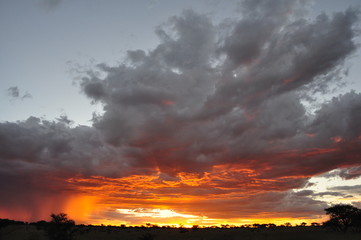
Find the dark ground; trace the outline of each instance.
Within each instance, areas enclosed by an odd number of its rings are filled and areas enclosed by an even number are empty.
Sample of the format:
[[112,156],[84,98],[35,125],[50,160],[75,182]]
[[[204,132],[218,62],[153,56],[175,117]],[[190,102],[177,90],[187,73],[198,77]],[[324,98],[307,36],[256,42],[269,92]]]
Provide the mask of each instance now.
[[[229,229],[215,228],[187,229],[165,228],[154,228],[102,227],[74,226],[73,240],[91,240],[95,239],[106,240],[306,240],[361,240],[361,233],[352,231],[345,233],[339,232],[335,232],[329,229],[325,229],[321,227],[280,227],[263,229],[243,228],[233,228]],[[10,225],[0,229],[0,240],[47,240],[48,238],[44,229],[40,229],[33,225]]]

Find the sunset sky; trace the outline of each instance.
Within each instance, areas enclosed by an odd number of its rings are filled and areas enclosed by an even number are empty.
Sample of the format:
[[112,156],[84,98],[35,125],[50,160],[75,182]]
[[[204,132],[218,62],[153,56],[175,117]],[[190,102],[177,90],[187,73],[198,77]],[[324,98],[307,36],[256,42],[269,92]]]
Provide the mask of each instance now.
[[164,225],[216,225],[225,224],[322,222],[325,217],[324,208],[337,203],[349,203],[361,208],[361,36],[361,13],[359,0],[304,0],[228,0],[141,0],[133,1],[103,0],[0,0],[0,217],[26,221],[48,220],[51,213],[65,212],[78,223],[92,224],[139,225],[150,223]]

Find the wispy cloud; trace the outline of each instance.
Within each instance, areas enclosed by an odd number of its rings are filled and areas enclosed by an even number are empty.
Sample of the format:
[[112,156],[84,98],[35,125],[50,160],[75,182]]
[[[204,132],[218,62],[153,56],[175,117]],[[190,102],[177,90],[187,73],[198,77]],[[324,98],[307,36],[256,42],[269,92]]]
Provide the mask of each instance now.
[[32,98],[32,95],[26,91],[23,95],[22,93],[21,95],[20,90],[17,86],[13,86],[13,87],[8,88],[7,92],[9,96],[13,98],[14,99],[18,99],[23,100],[27,98]]
[[64,0],[39,0],[41,4],[45,7],[50,9],[54,9],[58,7],[63,1],[64,3]]

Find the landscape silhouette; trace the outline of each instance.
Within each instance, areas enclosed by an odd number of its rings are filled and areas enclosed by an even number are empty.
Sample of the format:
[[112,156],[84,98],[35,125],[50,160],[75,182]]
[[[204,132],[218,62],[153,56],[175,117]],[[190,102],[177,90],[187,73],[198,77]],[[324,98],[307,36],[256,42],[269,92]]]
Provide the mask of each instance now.
[[33,240],[37,239],[50,240],[71,240],[94,239],[116,239],[139,240],[192,239],[196,240],[245,239],[321,239],[343,239],[358,240],[361,233],[361,209],[348,204],[338,204],[324,209],[329,218],[328,220],[322,223],[312,223],[308,225],[304,222],[298,225],[294,226],[288,222],[281,225],[277,225],[272,223],[262,224],[249,224],[237,226],[233,225],[205,226],[194,225],[190,228],[186,228],[181,225],[179,227],[171,226],[159,226],[155,224],[147,223],[140,226],[127,226],[123,224],[118,226],[92,225],[76,224],[74,220],[70,219],[66,213],[50,214],[51,220],[47,221],[43,220],[30,223],[5,219],[0,219],[0,239],[13,240]]

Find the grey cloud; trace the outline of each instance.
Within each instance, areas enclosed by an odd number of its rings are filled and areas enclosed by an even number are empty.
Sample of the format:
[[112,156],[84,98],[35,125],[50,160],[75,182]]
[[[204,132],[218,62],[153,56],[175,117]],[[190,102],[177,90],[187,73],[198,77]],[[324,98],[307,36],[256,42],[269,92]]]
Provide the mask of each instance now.
[[105,91],[104,87],[101,81],[94,76],[90,77],[84,77],[82,80],[82,86],[81,84],[82,89],[86,96],[87,96],[92,99],[93,103],[94,103],[103,99],[104,99],[106,94]]
[[361,176],[361,166],[356,166],[358,167],[354,167],[341,169],[340,174],[339,174],[342,178],[347,179],[352,179],[357,178]]
[[[243,64],[237,64],[231,67],[226,67],[227,71],[231,71],[237,74],[237,77],[229,76],[227,81],[218,88],[216,94],[210,98],[211,104],[216,104],[221,102],[220,108],[222,108],[221,114],[226,110],[231,110],[234,105],[240,105],[244,108],[249,109],[256,107],[261,103],[274,97],[286,92],[302,91],[302,89],[306,89],[311,93],[323,85],[323,81],[329,80],[334,78],[322,78],[321,76],[333,73],[334,68],[340,66],[346,57],[356,49],[356,45],[353,41],[357,33],[354,30],[359,14],[357,10],[349,10],[345,12],[336,14],[332,17],[325,15],[321,15],[313,22],[303,19],[283,21],[279,31],[275,29],[266,39],[268,47],[259,47],[258,51],[262,52],[253,63]],[[235,49],[231,51],[232,55],[242,55],[245,51]],[[255,39],[249,41],[252,43],[257,40],[255,35]],[[241,23],[249,19],[241,19]],[[227,47],[227,41],[223,47]],[[308,89],[312,84],[312,90]],[[235,56],[228,56],[232,59]],[[235,39],[239,39],[236,35]]]
[[339,186],[331,187],[327,188],[331,191],[327,192],[318,194],[321,196],[326,195],[336,196],[340,196],[344,198],[356,198],[360,196],[361,196],[361,185],[357,185],[349,186],[345,185],[347,186]]
[[[130,159],[133,165],[155,167],[172,175],[174,171],[205,171],[215,164],[235,162],[243,166],[259,170],[264,178],[296,174],[318,174],[346,164],[354,164],[360,153],[357,149],[360,143],[356,140],[361,131],[356,124],[359,120],[358,107],[361,101],[359,94],[350,92],[325,105],[313,116],[308,115],[301,101],[331,79],[337,79],[335,71],[341,68],[344,61],[357,47],[353,39],[356,35],[355,26],[358,20],[358,10],[349,10],[329,16],[322,14],[313,21],[304,19],[303,2],[276,1],[269,9],[270,2],[265,1],[245,1],[243,15],[234,25],[233,31],[220,42],[216,34],[219,30],[208,17],[189,10],[179,17],[174,17],[155,31],[162,41],[154,50],[147,53],[141,50],[127,52],[130,65],[124,64],[117,67],[100,66],[107,75],[103,80],[92,76],[83,79],[82,88],[86,95],[94,101],[102,101],[105,113],[94,120],[94,125],[112,145],[127,149],[123,157]],[[354,143],[348,146],[339,144],[336,151],[316,154],[315,148],[328,148],[333,146],[332,137],[339,136]],[[211,61],[218,56],[221,49],[229,59],[211,66]],[[333,121],[329,114],[333,114],[341,121]],[[323,164],[326,158],[331,159],[330,164]],[[271,165],[271,171],[262,171]],[[256,32],[247,34],[250,28]],[[311,133],[315,134],[313,138],[306,135]]]
[[361,185],[356,185],[352,186],[339,186],[329,188],[332,190],[349,191],[352,190],[356,190],[361,193]]
[[19,87],[15,86],[8,88],[7,93],[8,91],[8,95],[15,99],[19,99],[23,100],[27,98],[32,98],[32,95],[30,93],[26,92],[22,95],[21,95]]
[[24,93],[26,94],[22,94],[24,95],[20,98],[23,100],[27,98],[32,98],[32,95],[30,93],[26,92]]
[[74,123],[73,121],[69,119],[66,115],[61,115],[60,117],[56,119],[58,121],[67,125],[70,125]]
[[[17,165],[26,168],[29,164],[35,166],[43,166],[49,170],[67,170],[74,173],[78,173],[86,175],[90,175],[94,174],[98,175],[115,173],[120,174],[121,170],[112,169],[111,165],[122,166],[122,161],[115,162],[114,160],[118,154],[117,150],[105,145],[99,133],[92,128],[84,126],[78,126],[74,128],[69,127],[67,123],[64,125],[64,119],[59,122],[51,122],[38,119],[40,118],[31,117],[25,121],[14,123],[5,122],[0,124],[0,161],[4,163]],[[104,163],[109,167],[102,167]]]
[[293,193],[297,196],[302,196],[300,197],[305,196],[309,196],[313,194],[314,192],[311,190],[303,190],[301,191]]
[[64,0],[40,0],[40,2],[43,6],[47,8],[54,9],[60,5]]
[[323,174],[322,176],[326,178],[336,177],[340,177],[347,180],[357,178],[361,176],[361,166],[354,166],[356,167],[351,167],[341,168],[330,173]]
[[241,6],[242,19],[236,24],[231,35],[224,40],[224,45],[221,49],[226,53],[231,61],[237,66],[241,64],[249,64],[257,58],[258,58],[264,48],[273,34],[281,28],[290,15],[289,12],[300,7],[301,1],[280,1],[276,4],[269,1],[242,1]]
[[19,93],[19,88],[15,86],[16,87],[10,87],[8,90],[8,94],[13,97],[16,98],[18,98],[20,94]]
[[322,196],[320,197],[329,196],[345,196],[345,194],[339,192],[327,191],[325,192],[315,193],[314,196]]
[[[169,24],[171,24],[174,33],[168,32],[161,27],[159,27],[156,31],[162,42],[152,53],[151,55],[157,58],[167,66],[179,68],[181,71],[185,70],[209,66],[209,61],[214,51],[215,43],[215,30],[210,20],[205,16],[197,14],[191,10],[185,10],[181,17],[174,17],[169,20]],[[175,34],[175,38],[171,36]]]
[[307,120],[305,107],[301,104],[298,97],[292,94],[284,94],[277,97],[271,99],[260,106],[260,113],[257,120],[258,128],[264,130],[264,137],[270,139],[289,138],[294,136],[298,134],[300,130],[304,129]]
[[338,96],[333,98],[330,102],[323,105],[321,109],[317,112],[316,117],[312,124],[310,126],[309,131],[313,133],[319,134],[319,140],[322,138],[330,140],[330,138],[335,137],[341,137],[345,140],[353,139],[359,137],[361,131],[361,127],[359,123],[361,120],[361,94],[352,91],[343,95]]
[[127,54],[129,59],[133,64],[140,63],[144,61],[146,57],[146,53],[142,50],[138,49],[139,50],[132,51],[128,51]]

